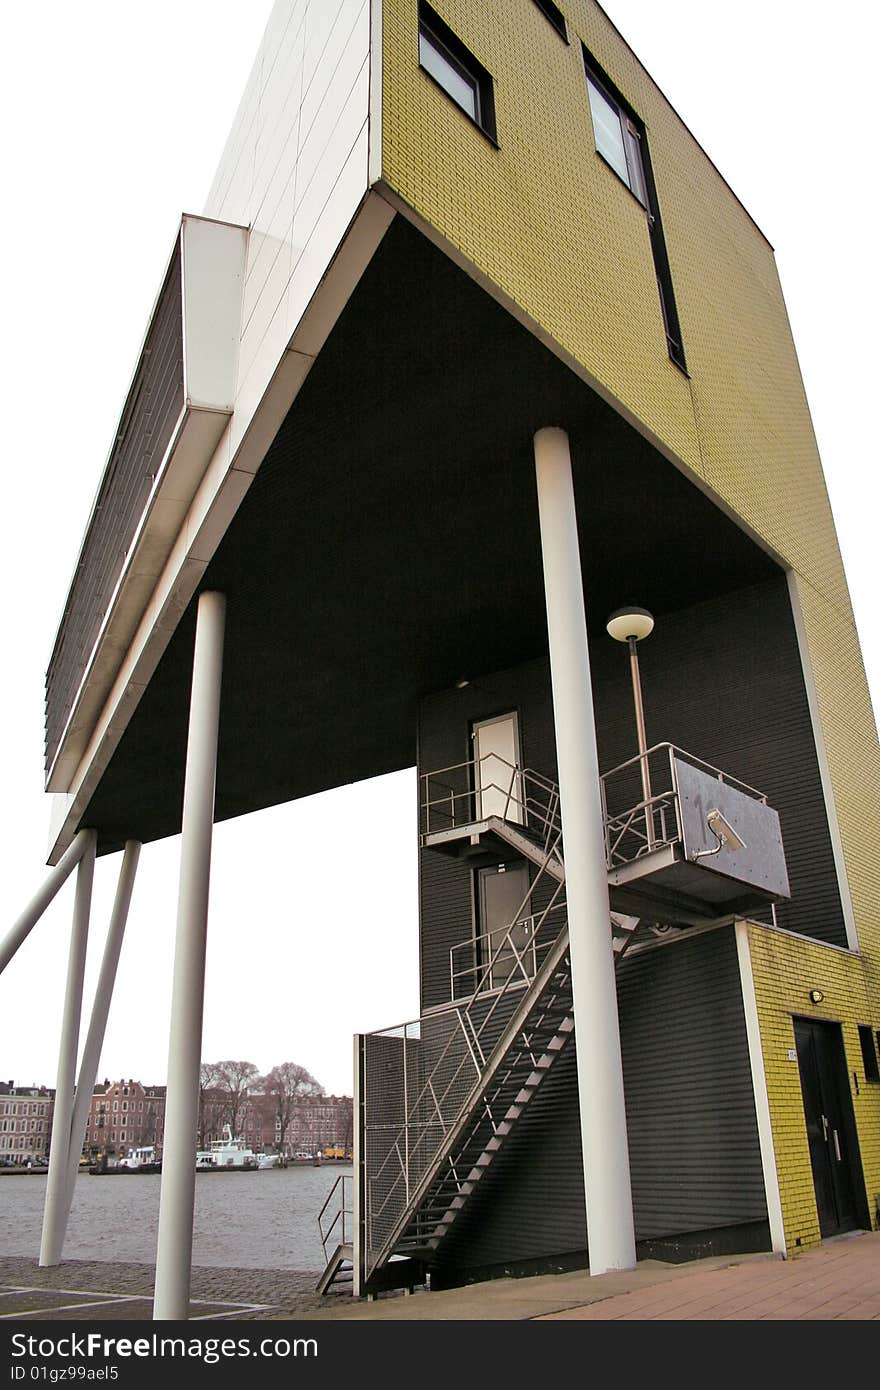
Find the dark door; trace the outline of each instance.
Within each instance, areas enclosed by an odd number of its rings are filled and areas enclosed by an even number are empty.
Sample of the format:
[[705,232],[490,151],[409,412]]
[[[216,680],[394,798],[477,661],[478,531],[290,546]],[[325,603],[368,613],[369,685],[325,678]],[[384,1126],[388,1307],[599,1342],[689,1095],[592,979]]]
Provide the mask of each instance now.
[[862,1215],[856,1193],[855,1170],[858,1164],[858,1150],[846,1062],[840,1026],[815,1020],[795,1019],[795,1037],[820,1232],[823,1237],[853,1229],[862,1224]]

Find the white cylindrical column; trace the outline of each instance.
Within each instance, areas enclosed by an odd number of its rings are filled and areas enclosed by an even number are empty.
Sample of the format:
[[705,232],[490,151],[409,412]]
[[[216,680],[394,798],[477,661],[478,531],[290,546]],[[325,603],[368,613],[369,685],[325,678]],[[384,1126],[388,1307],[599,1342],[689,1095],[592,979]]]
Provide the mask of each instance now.
[[93,1005],[91,1019],[81,1061],[73,1109],[70,1134],[66,1198],[60,1218],[59,1259],[61,1254],[93,1094],[109,1012],[141,847],[139,842],[131,840],[126,842]]
[[540,429],[534,440],[565,859],[565,870],[589,1252],[590,1274],[633,1268],[636,1263],[626,1121],[597,750],[577,526],[568,437],[562,429]]
[[95,831],[87,831],[84,849],[78,865],[59,1056],[48,1174],[39,1262],[40,1266],[56,1265],[60,1262],[66,1219],[67,1177],[83,987],[97,837]]
[[183,810],[177,924],[169,1051],[155,1291],[154,1319],[180,1320],[188,1317],[194,1196],[207,923],[225,616],[225,596],[208,591],[200,596],[197,616]]
[[0,974],[10,961],[81,859],[88,841],[89,831],[82,830],[78,832],[71,844],[0,944]]

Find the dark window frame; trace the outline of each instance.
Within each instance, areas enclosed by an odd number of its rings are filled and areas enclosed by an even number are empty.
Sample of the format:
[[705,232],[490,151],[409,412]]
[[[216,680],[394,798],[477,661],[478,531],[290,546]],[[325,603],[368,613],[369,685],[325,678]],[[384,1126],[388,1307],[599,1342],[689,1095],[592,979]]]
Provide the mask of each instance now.
[[880,1083],[880,1063],[874,1036],[871,1025],[857,1025],[863,1063],[863,1068],[866,1082],[875,1083]]
[[569,40],[564,16],[553,0],[533,0],[536,5],[562,39],[568,44]]
[[475,96],[476,115],[472,114],[421,61],[421,51],[419,65],[422,71],[497,149],[497,128],[494,98],[494,85],[492,76],[476,57],[425,0],[419,0],[418,13],[418,35],[420,52],[423,38],[446,63],[468,83],[472,84]]
[[[593,124],[594,143],[596,155],[645,211],[669,358],[684,374],[688,374],[668,255],[662,225],[645,124],[582,43],[582,49],[586,78],[616,111],[621,124],[621,132],[628,170],[631,157],[636,150],[645,198],[625,180],[598,148]],[[625,131],[628,124],[630,135]]]

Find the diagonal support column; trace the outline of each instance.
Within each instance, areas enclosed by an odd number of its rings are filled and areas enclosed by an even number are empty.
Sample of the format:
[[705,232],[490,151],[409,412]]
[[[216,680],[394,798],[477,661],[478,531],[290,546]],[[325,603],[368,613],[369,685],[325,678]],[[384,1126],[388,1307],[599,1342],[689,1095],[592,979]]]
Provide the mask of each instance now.
[[192,1253],[192,1240],[207,923],[226,600],[220,593],[206,592],[199,599],[195,644],[183,810],[177,927],[168,1068],[154,1309],[154,1319],[180,1320],[188,1317]]
[[81,860],[88,843],[89,831],[80,830],[67,850],[0,944],[0,975],[53,900],[73,870]]
[[623,1081],[598,761],[576,513],[568,438],[562,429],[544,428],[535,435],[535,455],[563,832],[564,836],[571,967],[590,1267],[592,1275],[634,1267],[636,1262]]
[[66,1220],[65,1204],[70,1140],[85,965],[97,837],[95,831],[87,831],[85,846],[78,867],[59,1055],[55,1102],[39,1264],[43,1266],[59,1264]]
[[64,1204],[58,1215],[58,1256],[61,1256],[85,1132],[98,1069],[141,847],[139,842],[131,840],[126,842],[95,995],[89,1029],[83,1051],[74,1102],[69,1143],[67,1181]]

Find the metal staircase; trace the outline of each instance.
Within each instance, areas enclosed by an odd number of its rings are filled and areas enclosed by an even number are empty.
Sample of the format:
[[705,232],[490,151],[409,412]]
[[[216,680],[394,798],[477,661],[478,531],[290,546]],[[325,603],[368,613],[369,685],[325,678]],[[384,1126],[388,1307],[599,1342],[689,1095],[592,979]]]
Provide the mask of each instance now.
[[[422,776],[420,846],[480,864],[527,859],[535,869],[521,904],[507,928],[461,942],[450,951],[450,1003],[428,1011],[418,1021],[359,1038],[360,1167],[354,1177],[360,1193],[352,1242],[341,1241],[318,1286],[323,1292],[349,1263],[355,1268],[355,1290],[365,1292],[413,1283],[447,1238],[575,1034],[558,788],[551,781],[492,755],[492,778],[474,761]],[[788,892],[783,860],[768,880],[765,855],[758,868],[731,854],[747,849],[746,837],[731,827],[746,826],[749,837],[775,852],[778,820],[762,795],[666,744],[646,755],[663,759],[670,781],[652,794],[628,787],[640,765],[624,764],[602,780],[609,887],[612,894],[611,943],[617,962],[643,927],[710,920],[753,901],[765,904]],[[715,828],[713,817],[726,825],[727,839]],[[527,910],[547,898],[540,912]]]
[[[414,1031],[395,1029],[390,1037],[371,1035],[375,1049],[399,1048],[403,1061],[405,1095],[402,1122],[366,1124],[365,1140],[363,1265],[364,1291],[413,1281],[413,1269],[430,1260],[453,1227],[573,1036],[574,1023],[558,792],[553,784],[519,768],[512,769],[505,810],[514,807],[510,821],[498,813],[462,820],[458,795],[444,788],[444,823],[439,825],[431,807],[423,805],[422,843],[427,847],[497,861],[504,858],[526,859],[536,867],[525,896],[507,929],[461,943],[450,952],[450,994],[454,1000],[462,978],[468,981],[467,998],[420,1020]],[[323,1292],[345,1275],[356,1256],[350,1243],[339,1242],[317,1287]],[[638,925],[638,918],[614,914],[610,925],[615,955],[623,954]],[[541,887],[549,898],[540,913],[527,912]],[[462,953],[469,953],[472,963],[457,969]]]
[[374,1268],[394,1253],[429,1259],[448,1234],[572,1036],[574,1028],[567,924],[548,952],[530,988],[525,991],[481,1071],[456,1120],[451,1125],[385,1241],[374,1257]]

